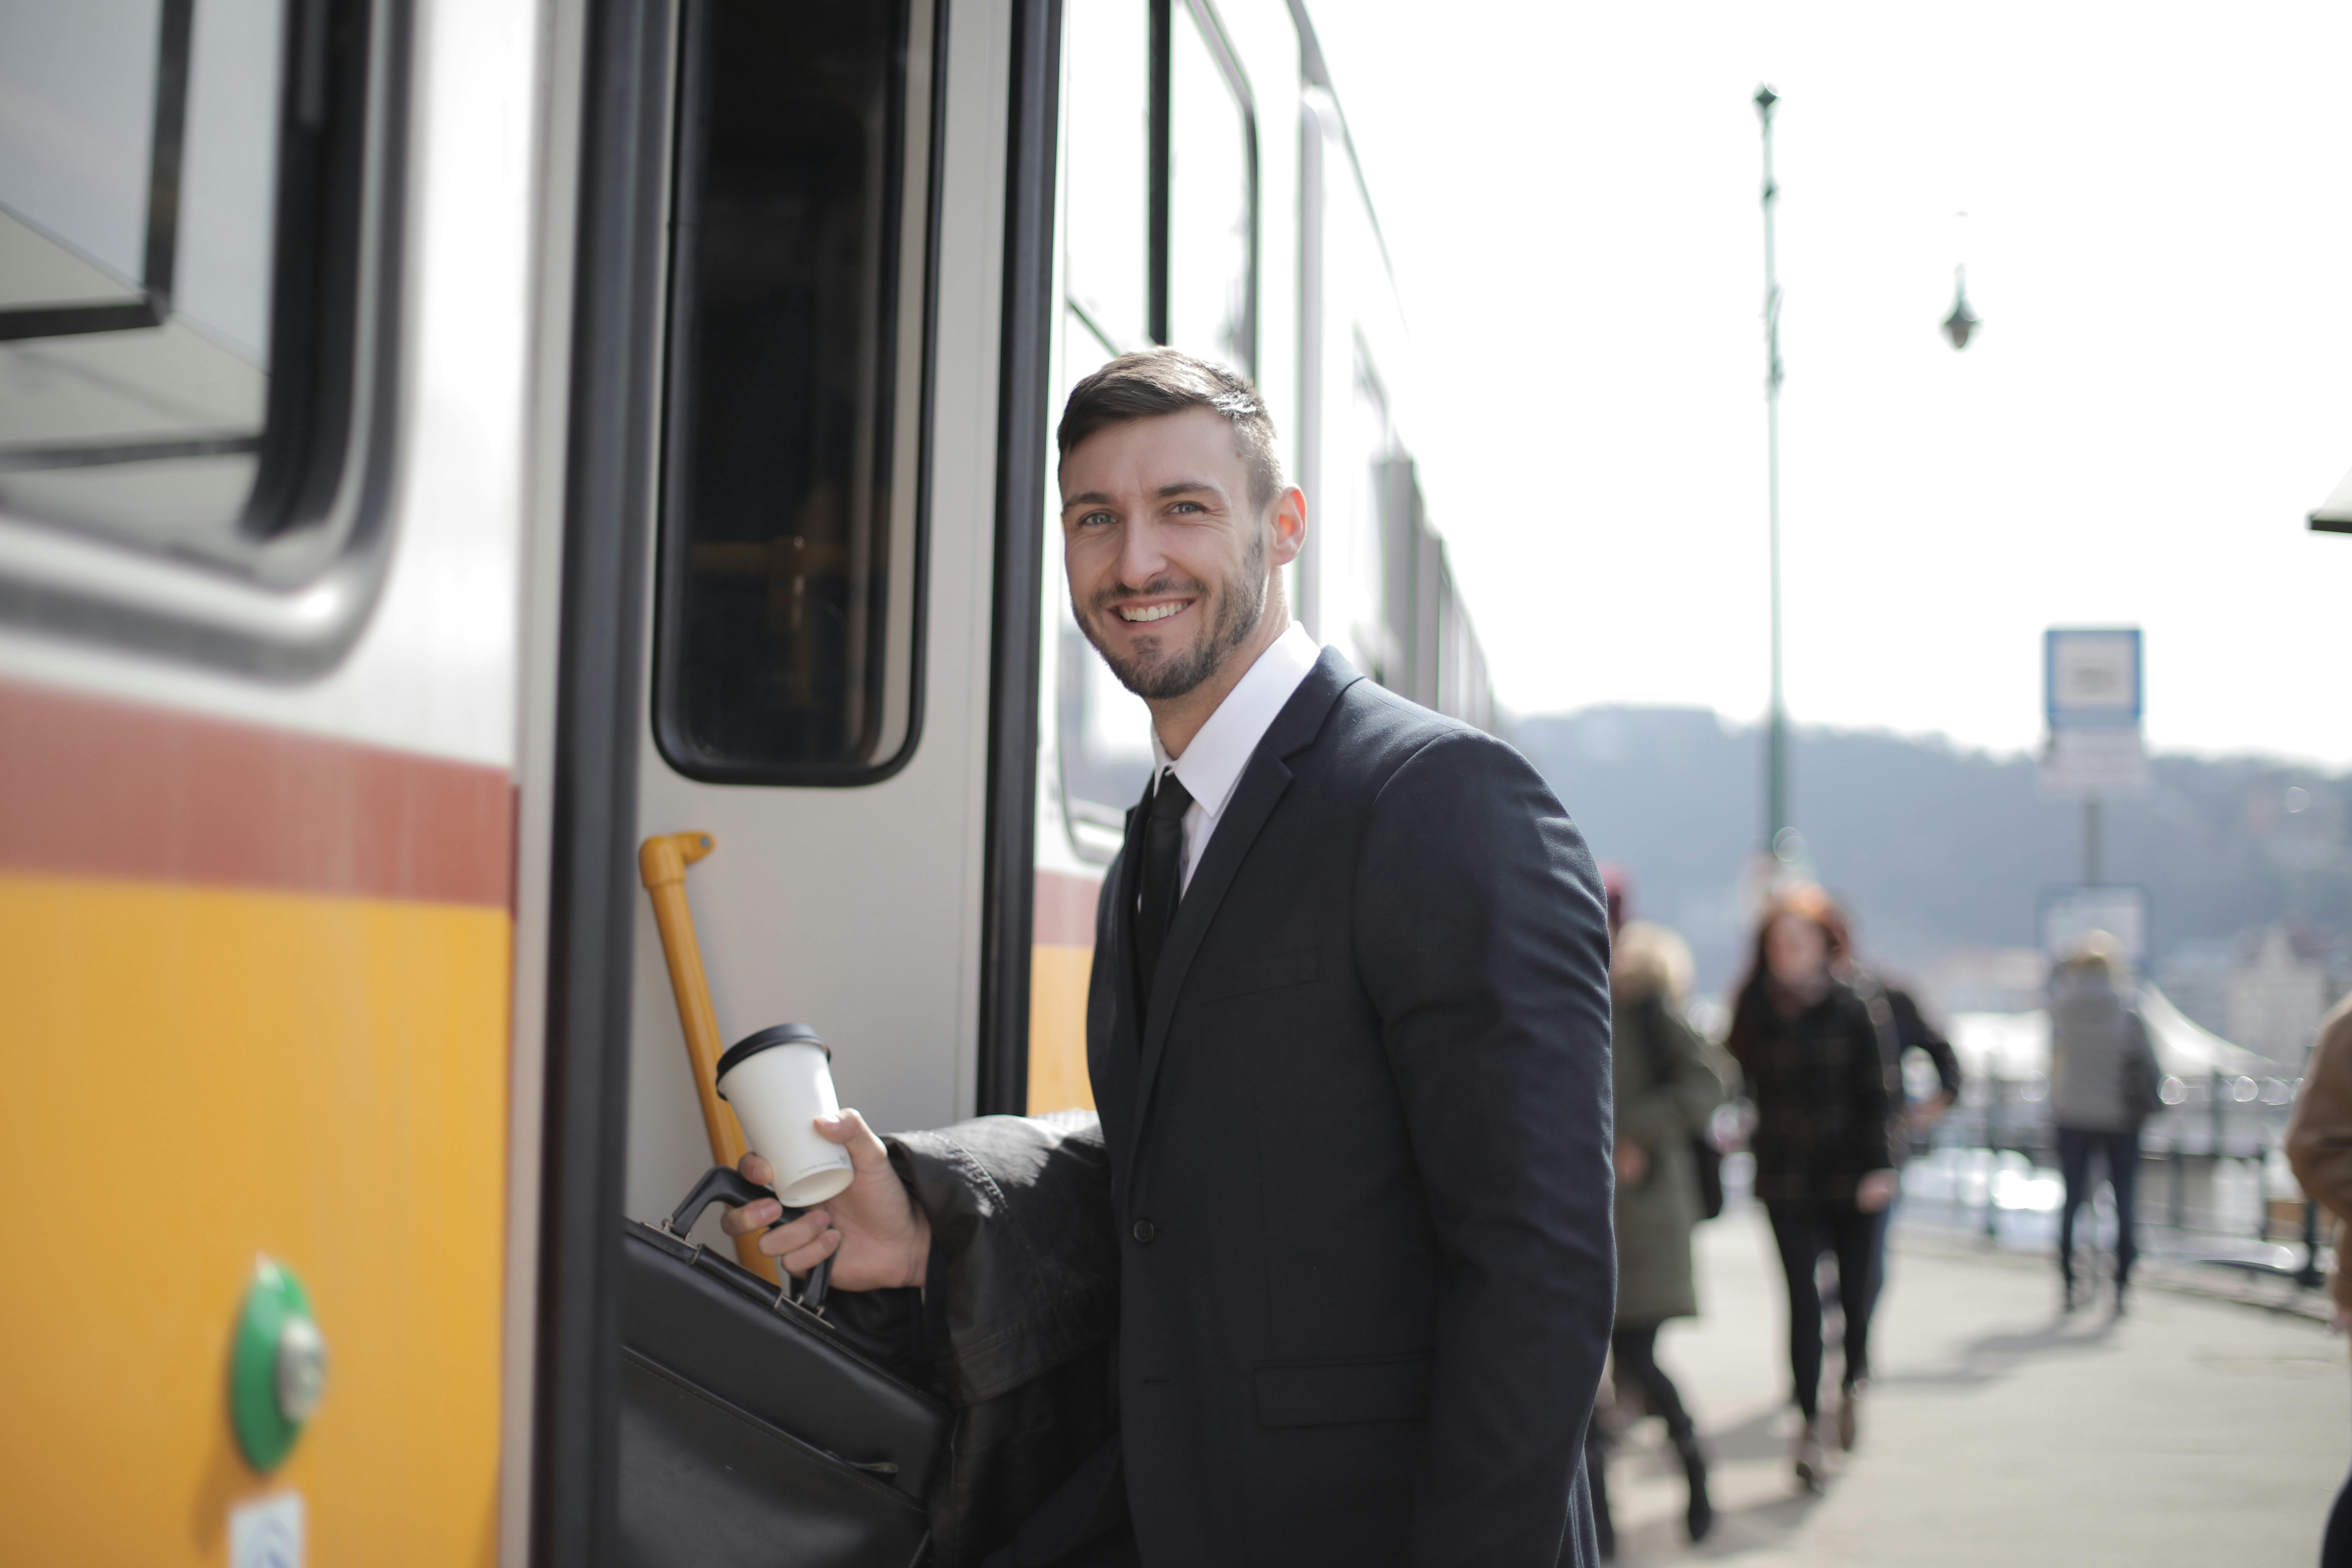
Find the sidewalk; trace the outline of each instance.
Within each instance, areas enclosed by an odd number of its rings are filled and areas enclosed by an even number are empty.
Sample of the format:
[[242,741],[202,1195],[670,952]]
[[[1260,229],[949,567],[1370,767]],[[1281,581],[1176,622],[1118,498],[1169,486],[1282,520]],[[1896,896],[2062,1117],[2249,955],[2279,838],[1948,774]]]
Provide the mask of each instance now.
[[1863,1444],[1822,1499],[1799,1496],[1790,1479],[1784,1310],[1776,1258],[1760,1211],[1745,1207],[1698,1229],[1704,1319],[1668,1327],[1660,1354],[1697,1415],[1715,1460],[1716,1533],[1696,1552],[1682,1540],[1680,1475],[1653,1421],[1620,1449],[1610,1471],[1623,1564],[1734,1557],[1746,1563],[2093,1568],[2095,1564],[2292,1564],[2315,1563],[2320,1525],[2352,1455],[2352,1390],[2343,1342],[2306,1319],[2152,1289],[2136,1292],[2131,1316],[2117,1322],[2101,1311],[2061,1320],[2051,1271],[2013,1256],[1976,1256],[1941,1235],[1898,1236],[1873,1338],[1876,1377],[1864,1408]]

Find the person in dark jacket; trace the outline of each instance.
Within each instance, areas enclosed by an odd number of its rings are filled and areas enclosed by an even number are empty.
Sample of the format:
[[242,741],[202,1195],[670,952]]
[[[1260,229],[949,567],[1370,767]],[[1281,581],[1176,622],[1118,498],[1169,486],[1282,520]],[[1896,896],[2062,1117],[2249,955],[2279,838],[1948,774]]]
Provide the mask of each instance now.
[[[1082,630],[1153,713],[1156,769],[1100,895],[1087,1016],[1088,1063],[1108,1162],[1097,1214],[1117,1257],[1117,1431],[987,1561],[993,1564],[1150,1563],[1155,1568],[1464,1563],[1532,1568],[1596,1561],[1580,1450],[1606,1352],[1613,1302],[1607,936],[1597,870],[1576,829],[1533,767],[1503,742],[1381,690],[1289,623],[1281,574],[1305,539],[1306,499],[1283,484],[1263,403],[1242,377],[1167,349],[1118,358],[1073,390],[1059,431],[1066,574]],[[959,1300],[972,1243],[950,1244],[877,1144],[847,1129],[859,1177],[845,1194],[761,1238],[795,1272],[835,1256],[836,1289],[913,1287]],[[779,1217],[766,1199],[729,1216],[738,1234]]]
[[[1693,1419],[1675,1383],[1657,1360],[1656,1341],[1664,1323],[1699,1312],[1690,1238],[1702,1212],[1692,1142],[1725,1098],[1725,1086],[1706,1047],[1683,1016],[1693,965],[1687,947],[1673,930],[1636,920],[1617,928],[1611,967],[1619,1291],[1612,1347],[1618,1385],[1637,1390],[1647,1410],[1662,1418],[1685,1471],[1687,1485],[1685,1527],[1692,1542],[1705,1540],[1713,1523],[1706,1462]],[[1588,1449],[1597,1523],[1604,1544],[1612,1543],[1601,1443]]]
[[2074,1241],[2077,1212],[2094,1194],[2090,1166],[2095,1153],[2100,1157],[2115,1194],[2117,1227],[2114,1311],[2124,1314],[2136,1252],[2136,1199],[2140,1126],[2157,1108],[2161,1073],[2145,1020],[2124,979],[2121,946],[2105,932],[2091,932],[2053,973],[2050,985],[2053,1065],[2050,1102],[2063,1187],[2058,1250],[2064,1311],[2077,1310],[2088,1295],[2076,1277]]
[[1752,1139],[1755,1194],[1766,1205],[1787,1282],[1793,1399],[1803,1419],[1792,1458],[1796,1478],[1807,1489],[1820,1489],[1828,1477],[1818,1399],[1824,1344],[1816,1265],[1825,1247],[1836,1256],[1844,1352],[1837,1427],[1838,1446],[1851,1449],[1858,1436],[1858,1404],[1867,1379],[1875,1215],[1892,1200],[1895,1184],[1885,1073],[1878,1030],[1863,998],[1831,971],[1830,901],[1816,889],[1801,885],[1777,893],[1759,924],[1750,971],[1737,994],[1727,1047],[1742,1071],[1758,1117]]
[[[1830,934],[1832,972],[1863,997],[1878,1034],[1885,1061],[1892,1118],[1891,1152],[1898,1170],[1907,1162],[1913,1139],[1929,1133],[1958,1099],[1965,1079],[1955,1050],[1913,994],[1863,962],[1854,944],[1850,916],[1835,900],[1823,900],[1822,912]],[[1895,1194],[1875,1217],[1869,1308],[1874,1318],[1887,1279],[1887,1240],[1900,1194],[1898,1185]],[[1915,1102],[1909,1097],[1905,1072],[1906,1060],[1914,1050],[1926,1058],[1938,1079],[1936,1091]]]

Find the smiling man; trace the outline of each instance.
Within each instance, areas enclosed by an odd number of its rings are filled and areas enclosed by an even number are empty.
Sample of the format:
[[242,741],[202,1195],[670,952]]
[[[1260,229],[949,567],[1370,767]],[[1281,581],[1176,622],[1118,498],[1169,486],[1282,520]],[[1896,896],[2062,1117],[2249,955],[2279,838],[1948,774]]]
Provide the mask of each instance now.
[[[1066,578],[1080,626],[1121,680],[1150,706],[1158,766],[1100,895],[1087,1031],[1108,1187],[1083,1204],[1111,1234],[1061,1232],[1018,1253],[1043,1278],[1092,1245],[1116,1293],[1116,1436],[992,1563],[1146,1563],[1154,1568],[1465,1563],[1518,1568],[1596,1562],[1580,1453],[1613,1316],[1606,916],[1594,863],[1558,801],[1516,751],[1370,683],[1290,620],[1280,575],[1307,539],[1307,500],[1282,479],[1272,425],[1254,387],[1223,368],[1163,349],[1117,358],[1073,390],[1058,431]],[[898,1168],[852,1111],[827,1133],[849,1144],[860,1175],[849,1192],[762,1241],[796,1271],[835,1254],[841,1288],[924,1284],[971,1346],[1069,1318],[1051,1291],[982,1322],[971,1301],[978,1235],[1018,1227],[1020,1201],[959,1198],[917,1158],[902,1141]],[[777,1217],[759,1203],[730,1220],[738,1232]]]

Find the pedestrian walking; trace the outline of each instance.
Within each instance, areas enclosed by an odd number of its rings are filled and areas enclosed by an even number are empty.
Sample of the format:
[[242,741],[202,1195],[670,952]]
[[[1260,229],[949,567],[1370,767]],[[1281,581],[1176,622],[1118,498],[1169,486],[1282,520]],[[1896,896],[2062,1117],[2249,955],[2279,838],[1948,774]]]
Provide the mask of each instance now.
[[[1612,1346],[1617,1387],[1638,1393],[1642,1405],[1662,1419],[1687,1478],[1685,1527],[1693,1542],[1706,1539],[1714,1522],[1706,1460],[1692,1416],[1675,1384],[1657,1360],[1656,1341],[1664,1323],[1699,1312],[1690,1242],[1692,1228],[1705,1215],[1695,1144],[1725,1096],[1725,1083],[1683,1013],[1693,967],[1688,947],[1675,931],[1636,920],[1618,927],[1613,938],[1611,974],[1619,1285]],[[1589,1447],[1597,1519],[1608,1517],[1601,1443]],[[1612,915],[1622,909],[1621,885],[1610,887]],[[1613,1543],[1613,1530],[1602,1528],[1601,1541]]]
[[[2352,1222],[2352,998],[2346,999],[2324,1022],[2286,1130],[2285,1150],[2295,1177],[2306,1194],[2330,1211],[2339,1226]],[[2321,1568],[2352,1568],[2352,1478],[2347,1478],[2329,1514],[2322,1543]],[[2352,1276],[2347,1276],[2343,1248],[2339,1247],[2329,1285],[2333,1306],[2330,1328],[2341,1333],[2352,1321]]]
[[1809,1490],[1823,1487],[1828,1470],[1819,1398],[1824,1350],[1817,1261],[1825,1247],[1835,1255],[1843,1331],[1843,1364],[1835,1436],[1842,1450],[1859,1441],[1859,1405],[1867,1382],[1876,1215],[1894,1196],[1895,1179],[1889,1131],[1889,1102],[1878,1030],[1862,996],[1832,971],[1831,902],[1817,888],[1798,885],[1775,895],[1758,927],[1750,969],[1736,997],[1728,1045],[1756,1110],[1754,1191],[1766,1206],[1787,1284],[1792,1397],[1802,1419],[1791,1458],[1797,1480]]
[[[1835,900],[1824,900],[1823,913],[1830,932],[1832,971],[1862,995],[1879,1037],[1885,1064],[1891,1113],[1890,1149],[1898,1172],[1909,1160],[1913,1140],[1929,1134],[1958,1098],[1965,1079],[1955,1050],[1916,995],[1877,968],[1864,962],[1854,942],[1851,917]],[[1888,1278],[1887,1240],[1901,1196],[1899,1180],[1893,1197],[1876,1215],[1869,1303],[1873,1316]],[[1925,1058],[1937,1075],[1937,1089],[1915,1101],[1909,1094],[1905,1071],[1906,1060],[1914,1050]]]
[[2140,1125],[2158,1108],[2161,1074],[2144,1018],[2126,979],[2120,946],[2105,932],[2092,932],[2057,966],[2049,986],[2053,1061],[2051,1103],[2063,1188],[2058,1249],[2063,1310],[2071,1313],[2088,1301],[2095,1284],[2079,1280],[2073,1249],[2077,1212],[2094,1194],[2090,1165],[2095,1153],[2101,1157],[2115,1194],[2117,1227],[2114,1311],[2120,1316],[2126,1309],[2130,1273],[2136,1255],[2136,1200]]

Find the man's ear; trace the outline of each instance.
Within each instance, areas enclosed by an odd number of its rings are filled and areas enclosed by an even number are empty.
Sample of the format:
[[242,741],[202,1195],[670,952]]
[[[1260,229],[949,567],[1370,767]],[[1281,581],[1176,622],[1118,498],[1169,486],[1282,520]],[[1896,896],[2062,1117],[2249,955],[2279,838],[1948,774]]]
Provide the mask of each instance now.
[[1273,502],[1270,512],[1271,536],[1269,554],[1272,566],[1277,569],[1289,564],[1297,558],[1306,542],[1307,522],[1307,503],[1302,490],[1294,486],[1286,489]]

